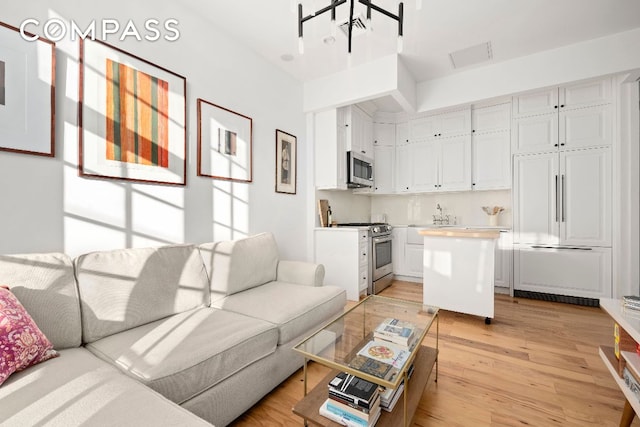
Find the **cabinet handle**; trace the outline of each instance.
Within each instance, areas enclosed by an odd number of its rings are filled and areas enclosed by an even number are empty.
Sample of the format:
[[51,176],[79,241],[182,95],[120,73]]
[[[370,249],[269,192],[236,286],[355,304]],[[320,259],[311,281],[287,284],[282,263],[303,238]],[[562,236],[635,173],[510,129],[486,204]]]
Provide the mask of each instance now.
[[435,184],[434,187],[437,188],[438,186],[439,185]]
[[554,195],[556,203],[555,215],[556,219],[555,217],[556,222],[559,222],[559,201],[558,180],[558,176],[556,173],[555,178],[555,195]]
[[554,144],[555,147],[558,147],[558,144]]
[[366,154],[366,151],[365,150],[361,150],[361,153]]
[[475,186],[476,184],[477,183],[472,183],[472,186]]
[[441,136],[440,132],[438,135],[439,136]]
[[563,173],[562,178],[562,222],[565,222],[566,208],[566,189],[565,176]]
[[558,109],[558,106],[556,105],[553,107],[556,109]]
[[589,251],[593,250],[592,248],[582,247],[578,247],[558,246],[550,246],[536,245],[532,245],[531,248],[536,249],[551,249],[570,250],[574,250]]
[[565,143],[562,143],[559,145],[564,146],[565,146]]
[[561,104],[560,107],[563,108],[566,106],[563,104]]
[[437,137],[437,134],[434,134],[434,137]]

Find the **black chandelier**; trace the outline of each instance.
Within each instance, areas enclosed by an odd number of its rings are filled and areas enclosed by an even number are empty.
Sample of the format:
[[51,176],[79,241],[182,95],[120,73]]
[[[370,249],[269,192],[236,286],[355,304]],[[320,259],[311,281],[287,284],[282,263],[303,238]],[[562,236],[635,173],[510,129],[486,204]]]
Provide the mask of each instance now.
[[[298,1],[298,24],[299,50],[301,54],[304,53],[303,34],[303,25],[306,21],[330,11],[331,13],[331,22],[332,28],[335,28],[336,22],[336,8],[340,6],[348,1],[350,7],[349,11],[348,30],[348,53],[350,54],[352,50],[352,37],[354,21],[354,5],[356,0],[330,0],[332,4],[304,17],[302,3]],[[398,51],[402,53],[403,41],[403,21],[404,7],[402,1],[398,5],[398,14],[396,15],[374,4],[369,0],[357,0],[358,3],[363,4],[366,8],[366,19],[370,24],[372,9],[398,22]]]

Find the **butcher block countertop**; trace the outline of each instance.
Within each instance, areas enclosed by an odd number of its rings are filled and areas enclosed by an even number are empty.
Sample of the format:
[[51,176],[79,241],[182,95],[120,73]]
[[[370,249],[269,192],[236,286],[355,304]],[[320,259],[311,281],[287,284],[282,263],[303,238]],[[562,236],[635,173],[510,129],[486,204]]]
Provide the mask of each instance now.
[[423,236],[442,237],[467,238],[494,239],[498,239],[500,236],[500,229],[463,228],[445,227],[447,228],[439,228],[421,229],[418,233]]

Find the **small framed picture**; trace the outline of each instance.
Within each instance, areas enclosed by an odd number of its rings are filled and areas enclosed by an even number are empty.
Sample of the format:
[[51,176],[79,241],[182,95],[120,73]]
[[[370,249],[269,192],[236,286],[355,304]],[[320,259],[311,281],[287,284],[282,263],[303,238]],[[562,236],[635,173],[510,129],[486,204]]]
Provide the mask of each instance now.
[[[0,22],[0,150],[51,157],[55,156],[55,43],[41,37],[34,41],[27,41],[21,37],[19,29]],[[33,36],[30,32],[26,35]]]
[[297,168],[297,138],[290,134],[280,130],[276,130],[276,187],[275,191],[279,193],[296,194]]
[[252,182],[252,119],[248,117],[199,98],[197,104],[198,126],[197,175],[218,179],[240,182]]

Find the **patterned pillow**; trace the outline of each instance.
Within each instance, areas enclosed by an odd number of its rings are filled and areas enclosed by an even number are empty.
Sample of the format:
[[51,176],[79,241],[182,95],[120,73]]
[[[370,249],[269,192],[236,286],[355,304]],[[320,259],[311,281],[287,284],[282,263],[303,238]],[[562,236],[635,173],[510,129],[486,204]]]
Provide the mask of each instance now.
[[31,366],[59,355],[53,348],[52,344],[41,331],[22,305],[12,293],[5,287],[0,287],[0,385],[14,372],[19,371]]

